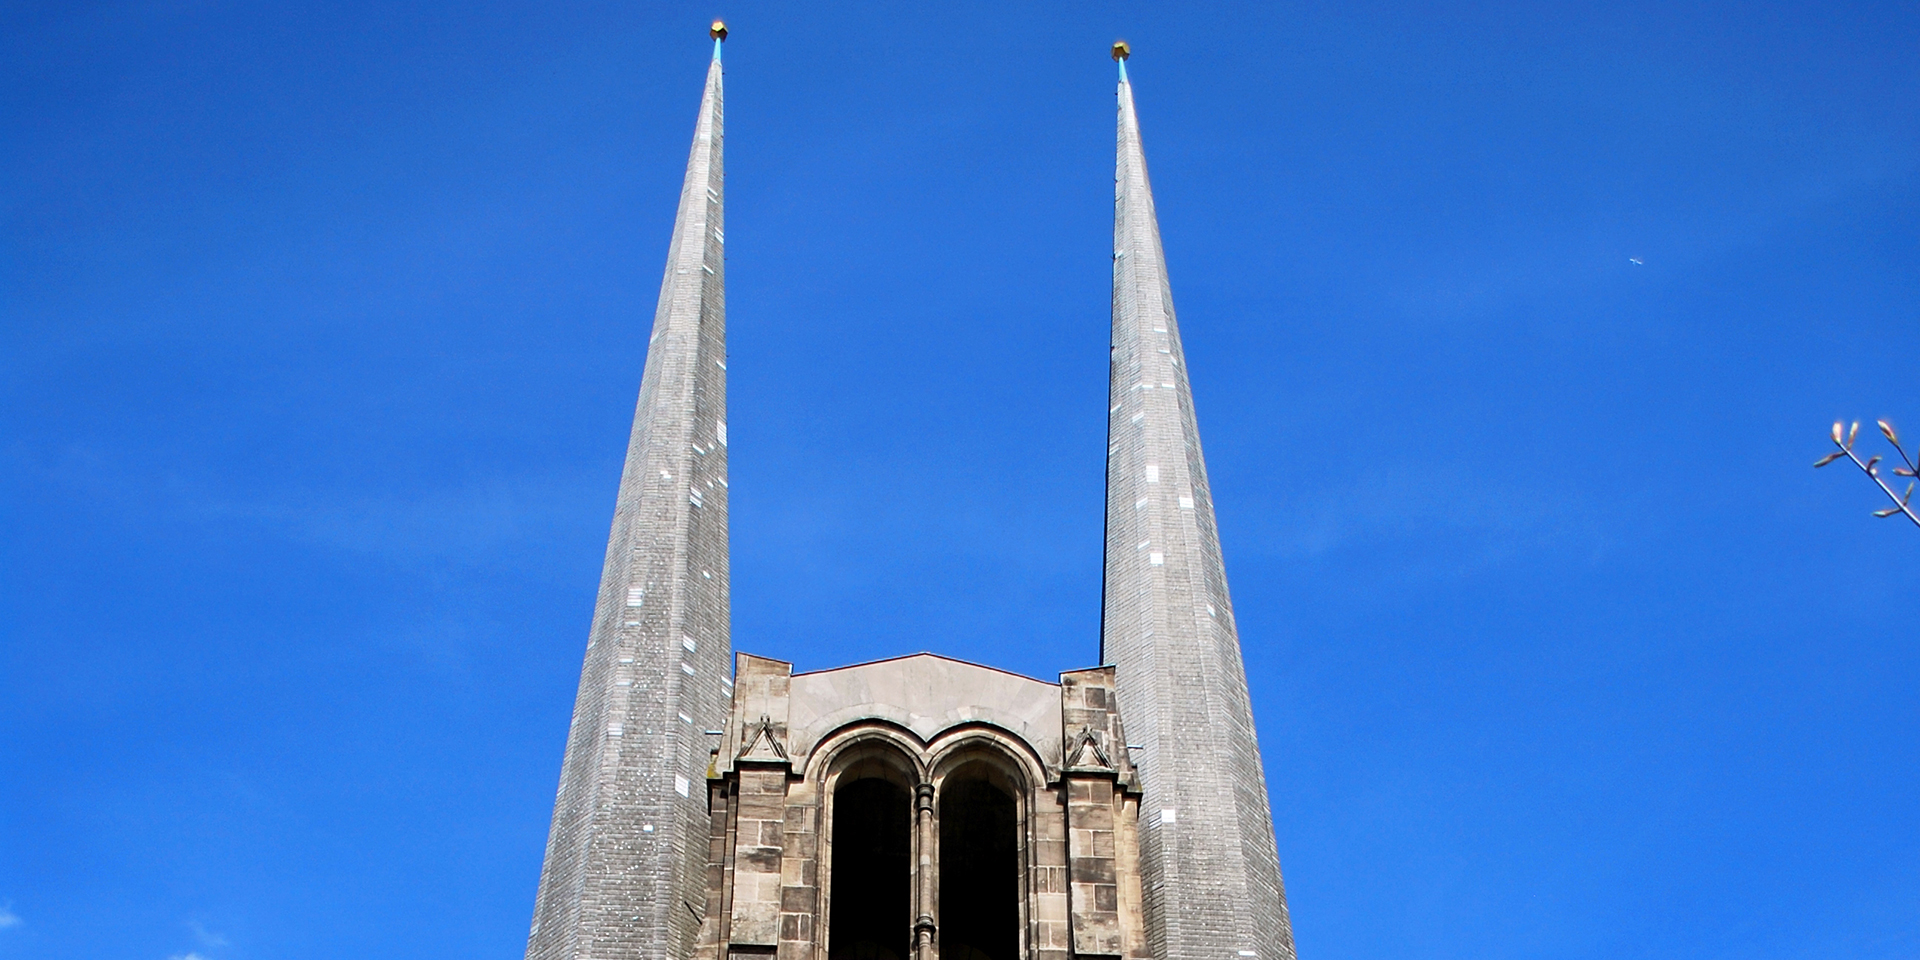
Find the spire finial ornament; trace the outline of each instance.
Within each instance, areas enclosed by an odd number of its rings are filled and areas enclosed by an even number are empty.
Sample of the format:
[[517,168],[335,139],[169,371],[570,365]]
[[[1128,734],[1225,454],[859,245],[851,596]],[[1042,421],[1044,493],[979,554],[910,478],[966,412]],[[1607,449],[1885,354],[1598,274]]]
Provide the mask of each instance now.
[[721,59],[722,46],[728,34],[728,28],[722,20],[714,20],[709,29],[710,36],[714,41],[713,59],[717,61]]
[[1130,46],[1125,40],[1116,40],[1111,49],[1111,56],[1118,65],[1121,82],[1127,82],[1127,74],[1125,62],[1130,56]]

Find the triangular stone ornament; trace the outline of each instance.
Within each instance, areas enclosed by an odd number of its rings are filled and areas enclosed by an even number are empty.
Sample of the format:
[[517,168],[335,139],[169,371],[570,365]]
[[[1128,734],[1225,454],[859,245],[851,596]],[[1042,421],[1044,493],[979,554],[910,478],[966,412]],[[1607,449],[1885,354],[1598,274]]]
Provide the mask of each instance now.
[[1065,766],[1070,767],[1096,766],[1101,768],[1112,769],[1113,765],[1109,755],[1102,744],[1100,734],[1092,730],[1090,726],[1083,725],[1082,729],[1068,746]]
[[778,738],[770,715],[763,714],[759,721],[751,727],[745,744],[737,756],[739,760],[762,760],[778,762],[784,762],[789,760],[786,750]]

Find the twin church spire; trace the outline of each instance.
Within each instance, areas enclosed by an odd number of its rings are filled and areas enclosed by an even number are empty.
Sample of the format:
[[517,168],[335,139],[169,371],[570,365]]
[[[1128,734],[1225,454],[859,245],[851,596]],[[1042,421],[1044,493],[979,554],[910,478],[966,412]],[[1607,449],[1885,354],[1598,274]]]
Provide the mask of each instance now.
[[[578,692],[526,956],[530,960],[689,960],[703,920],[711,870],[708,733],[725,724],[731,702],[728,555],[722,46],[727,28],[713,24],[714,48],[677,212]],[[1139,828],[1147,947],[1154,960],[1292,960],[1293,952],[1261,762],[1190,391],[1122,44],[1114,45],[1119,68],[1106,534],[1101,659],[1115,668],[1117,702],[1144,791]]]
[[731,694],[726,381],[722,43],[725,26],[713,25],[715,43],[671,238],[562,770],[526,956],[528,960],[678,960],[688,957],[698,930],[707,868],[707,731],[724,723]]
[[1145,748],[1133,754],[1143,785],[1141,846],[1149,940],[1156,960],[1292,960],[1294,953],[1262,765],[1189,381],[1126,62],[1129,48],[1118,42],[1113,50],[1119,69],[1115,189],[1106,522],[1101,649],[1102,662],[1116,666],[1116,691],[1129,739]]

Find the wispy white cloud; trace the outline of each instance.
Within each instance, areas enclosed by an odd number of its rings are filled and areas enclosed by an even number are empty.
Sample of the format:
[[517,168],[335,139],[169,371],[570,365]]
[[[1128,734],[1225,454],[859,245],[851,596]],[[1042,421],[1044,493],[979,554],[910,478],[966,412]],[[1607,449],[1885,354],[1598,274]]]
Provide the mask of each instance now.
[[209,960],[206,957],[196,952],[189,952],[184,954],[175,954],[170,956],[167,960]]
[[1286,506],[1234,519],[1252,530],[1243,542],[1256,551],[1291,558],[1317,557],[1343,551],[1390,552],[1400,575],[1422,579],[1458,577],[1547,550],[1595,555],[1606,547],[1608,534],[1579,493],[1531,486],[1461,468],[1438,465],[1417,473],[1384,467],[1367,470],[1337,485],[1296,495]]
[[187,925],[203,947],[214,948],[227,946],[229,942],[222,934],[211,931],[204,925],[196,920],[189,920]]
[[267,485],[246,488],[219,478],[188,472],[168,472],[156,476],[128,458],[111,451],[74,446],[41,466],[47,478],[102,503],[189,521],[238,522],[257,526],[290,540],[407,563],[435,560],[468,567],[523,562],[528,549],[553,542],[569,524],[589,517],[602,526],[612,490],[605,475],[549,473],[493,475],[399,489],[344,486],[314,489]]
[[465,564],[487,564],[512,556],[528,544],[552,536],[551,531],[589,503],[604,499],[588,495],[590,486],[547,477],[494,478],[475,484],[421,491],[399,496],[349,496],[329,501],[316,497],[292,496],[238,503],[208,503],[207,512],[252,519],[282,528],[293,538],[325,546],[408,561],[437,557]]
[[6,929],[22,925],[23,921],[12,909],[11,902],[0,906],[0,929]]

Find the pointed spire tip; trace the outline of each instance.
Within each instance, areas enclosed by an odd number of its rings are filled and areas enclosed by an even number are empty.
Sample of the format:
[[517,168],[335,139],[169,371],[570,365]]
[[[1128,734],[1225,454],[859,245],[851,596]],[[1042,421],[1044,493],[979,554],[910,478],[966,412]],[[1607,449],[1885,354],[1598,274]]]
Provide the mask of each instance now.
[[728,34],[728,28],[722,20],[714,20],[710,27],[709,33],[714,42],[713,58],[716,62],[721,59],[722,46]]
[[1126,67],[1126,61],[1130,56],[1130,46],[1125,40],[1116,40],[1112,46],[1111,51],[1112,59],[1118,64],[1120,81],[1124,83],[1128,82]]

